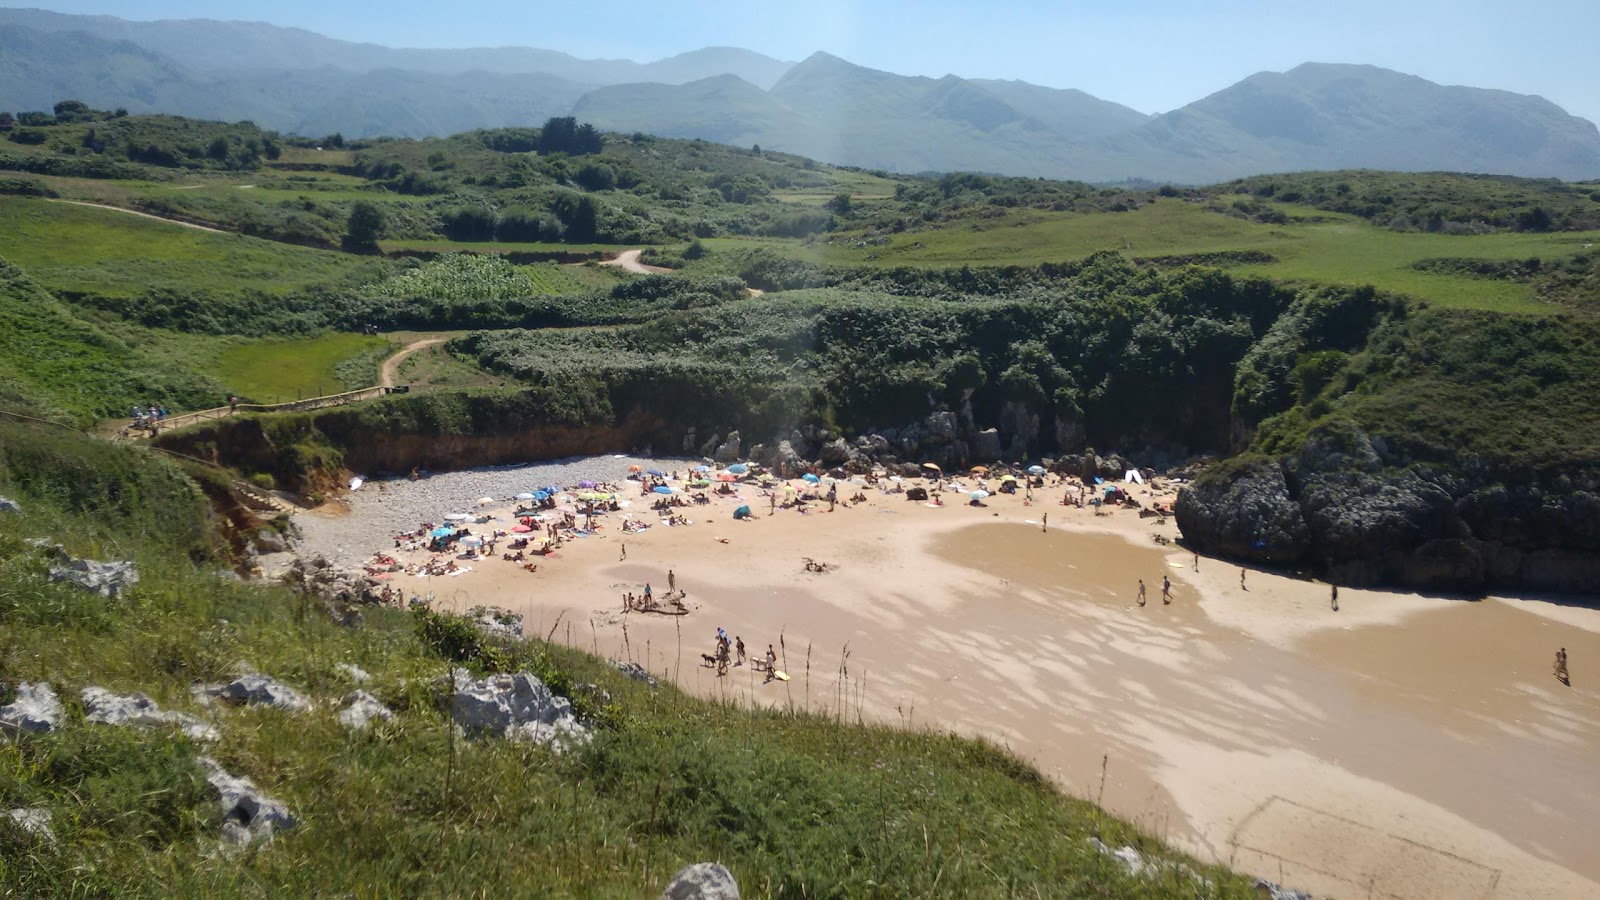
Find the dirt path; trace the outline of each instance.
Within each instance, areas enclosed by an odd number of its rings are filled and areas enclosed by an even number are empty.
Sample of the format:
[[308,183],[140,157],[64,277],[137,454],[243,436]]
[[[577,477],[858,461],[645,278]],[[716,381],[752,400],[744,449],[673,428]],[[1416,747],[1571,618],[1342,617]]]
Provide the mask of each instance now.
[[648,265],[641,262],[640,259],[642,252],[641,248],[621,252],[617,257],[601,262],[600,265],[619,267],[626,271],[641,274],[652,274],[667,273],[673,270],[662,267]]
[[411,355],[428,347],[445,343],[446,338],[431,338],[416,341],[408,345],[389,357],[383,362],[380,372],[380,385],[384,387],[394,387],[400,364]]
[[221,229],[190,222],[169,218],[116,206],[85,201],[51,198],[49,202],[61,203],[101,209],[114,211],[202,231],[218,234],[229,234],[233,233]]

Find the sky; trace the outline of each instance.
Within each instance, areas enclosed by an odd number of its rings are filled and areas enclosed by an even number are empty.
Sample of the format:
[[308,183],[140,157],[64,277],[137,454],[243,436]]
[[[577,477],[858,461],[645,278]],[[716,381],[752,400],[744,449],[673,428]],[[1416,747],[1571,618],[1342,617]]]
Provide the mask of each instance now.
[[271,3],[203,0],[2,0],[0,4],[139,19],[182,18],[242,19],[305,28],[331,37],[405,47],[530,46],[564,51],[577,56],[652,60],[707,46],[737,46],[796,62],[820,49],[861,65],[903,74],[1018,79],[1052,87],[1074,88],[1148,112],[1167,112],[1260,71],[1282,71],[1307,61],[1374,64],[1441,82],[1541,95],[1574,113],[1600,123],[1600,3],[1595,0],[1320,0],[1201,0],[980,2],[949,0],[814,0],[807,2],[612,0],[608,4],[512,0],[275,0]]

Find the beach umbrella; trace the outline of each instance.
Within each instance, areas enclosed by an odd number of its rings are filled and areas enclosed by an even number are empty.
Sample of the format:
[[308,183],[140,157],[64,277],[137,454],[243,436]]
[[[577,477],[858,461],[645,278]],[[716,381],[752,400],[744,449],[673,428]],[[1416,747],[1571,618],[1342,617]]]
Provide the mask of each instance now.
[[737,476],[731,473],[723,472],[724,473],[719,473],[715,476],[717,481],[727,483],[734,482],[738,480]]
[[922,468],[930,470],[935,472],[942,473],[942,468],[936,464],[931,462],[926,462],[922,464]]
[[801,476],[803,480],[809,484],[817,484],[820,482],[820,478],[814,474],[810,473],[806,473]]
[[706,479],[702,478],[689,483],[689,486],[695,488],[703,488],[711,486],[712,482]]
[[972,500],[979,501],[990,496],[990,492],[983,490],[974,490],[969,495]]
[[742,505],[734,510],[734,519],[741,519],[751,517],[751,511],[749,505]]
[[514,499],[521,500],[533,500],[537,497],[532,493],[524,492],[516,495]]
[[779,480],[773,475],[769,473],[762,473],[758,478],[759,482],[770,484]]
[[987,475],[990,471],[989,467],[981,465],[971,467],[971,473]]
[[1033,465],[1028,468],[1028,473],[1037,476],[1046,474],[1046,471],[1044,467],[1040,465]]
[[595,481],[589,480],[584,480],[579,482],[579,487],[583,489],[592,489],[598,486]]
[[743,475],[749,473],[749,468],[746,464],[740,463],[736,463],[727,467],[727,471],[736,475]]
[[482,538],[475,536],[469,536],[462,539],[461,543],[466,546],[480,546],[484,543]]
[[544,501],[550,498],[551,494],[542,489],[533,493],[532,498],[538,501]]
[[438,538],[447,537],[454,534],[454,528],[447,526],[443,526],[433,530],[430,534],[431,537]]
[[889,481],[897,483],[902,483],[904,479],[900,476],[896,475],[894,476],[890,476]]
[[495,502],[493,498],[485,496],[480,498],[476,501],[477,505],[489,505]]
[[445,519],[453,522],[460,521],[466,521],[472,518],[471,514],[459,513],[454,514],[448,514],[444,516]]
[[702,463],[701,465],[694,467],[692,471],[702,473],[711,471],[711,467]]
[[510,529],[515,533],[524,534],[531,533],[533,529],[529,525],[519,524],[514,526]]
[[667,473],[658,469],[650,469],[645,473],[651,476],[658,477],[665,477]]
[[1017,478],[1013,475],[1008,474],[1001,479],[1002,483],[1012,482],[1016,482]]
[[674,491],[669,487],[663,485],[661,486],[656,486],[653,490],[654,493],[663,494],[670,494]]
[[642,466],[637,464],[633,464],[628,466],[628,472],[633,473],[638,473],[642,471]]

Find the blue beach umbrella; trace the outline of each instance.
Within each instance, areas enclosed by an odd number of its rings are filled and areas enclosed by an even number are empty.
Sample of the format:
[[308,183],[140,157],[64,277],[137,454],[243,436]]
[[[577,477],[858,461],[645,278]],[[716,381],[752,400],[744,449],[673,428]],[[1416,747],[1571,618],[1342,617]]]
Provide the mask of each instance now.
[[751,517],[751,511],[749,505],[742,505],[735,510],[733,515],[735,519],[741,519]]
[[653,488],[653,493],[664,494],[670,494],[674,491],[669,487],[662,485]]
[[806,473],[801,476],[803,480],[810,484],[817,484],[820,482],[820,478],[814,474],[810,473]]
[[739,475],[747,474],[749,472],[749,468],[746,464],[740,463],[736,463],[727,467],[727,471],[734,474]]

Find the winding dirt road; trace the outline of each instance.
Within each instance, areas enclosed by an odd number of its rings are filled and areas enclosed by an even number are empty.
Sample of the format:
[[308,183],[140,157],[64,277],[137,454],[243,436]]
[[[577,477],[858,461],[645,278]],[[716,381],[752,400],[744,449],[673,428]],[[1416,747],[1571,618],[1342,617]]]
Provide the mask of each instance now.
[[600,265],[607,266],[615,266],[627,271],[640,274],[652,274],[667,273],[673,270],[662,267],[648,265],[641,262],[640,259],[642,252],[641,248],[621,252],[617,257],[601,262]]
[[186,221],[164,217],[144,212],[111,205],[90,202],[56,198],[48,198],[48,202],[53,202],[114,211],[202,231],[218,234],[230,234],[234,233],[221,229]]
[[380,375],[380,385],[384,387],[394,387],[400,364],[411,355],[428,347],[445,343],[446,338],[431,338],[416,341],[406,346],[386,359],[381,366]]

